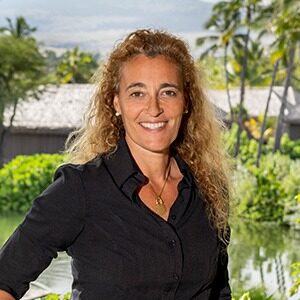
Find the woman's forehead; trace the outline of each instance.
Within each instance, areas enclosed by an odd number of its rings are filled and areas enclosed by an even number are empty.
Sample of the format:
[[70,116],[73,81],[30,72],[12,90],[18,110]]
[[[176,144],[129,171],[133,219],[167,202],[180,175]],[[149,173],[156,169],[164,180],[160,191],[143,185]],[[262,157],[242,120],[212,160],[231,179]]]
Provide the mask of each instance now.
[[160,79],[164,78],[178,82],[182,82],[182,75],[181,68],[175,63],[167,57],[163,55],[152,56],[148,56],[141,54],[130,58],[130,59],[123,63],[120,72],[120,81],[126,79],[140,78],[159,77]]

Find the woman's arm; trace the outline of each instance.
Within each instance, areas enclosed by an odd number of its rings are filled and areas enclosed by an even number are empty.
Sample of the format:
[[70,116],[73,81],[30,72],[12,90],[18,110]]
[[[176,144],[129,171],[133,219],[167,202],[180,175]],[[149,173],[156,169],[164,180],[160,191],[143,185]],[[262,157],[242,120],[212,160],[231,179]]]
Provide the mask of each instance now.
[[57,252],[66,250],[72,243],[80,232],[84,225],[85,201],[79,173],[71,167],[61,167],[56,174],[55,181],[38,197],[34,201],[31,209],[22,223],[16,230],[4,245],[0,251],[0,289],[4,290],[11,294],[14,298],[19,299],[24,295],[29,288],[30,282],[34,281],[43,270],[47,268],[53,258],[57,256]]
[[15,300],[15,298],[10,294],[2,290],[0,290],[0,299],[3,300]]

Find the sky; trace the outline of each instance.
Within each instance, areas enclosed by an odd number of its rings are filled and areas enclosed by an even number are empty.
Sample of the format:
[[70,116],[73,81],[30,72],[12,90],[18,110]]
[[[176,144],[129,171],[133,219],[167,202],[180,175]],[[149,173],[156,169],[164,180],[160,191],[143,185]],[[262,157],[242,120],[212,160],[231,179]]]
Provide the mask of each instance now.
[[195,45],[196,38],[204,34],[203,24],[210,15],[211,9],[216,0],[105,0],[0,0],[0,27],[7,24],[6,17],[13,19],[18,16],[24,16],[29,24],[39,29],[33,36],[47,48],[54,50],[59,54],[67,49],[77,46],[82,50],[97,53],[105,57],[114,44],[130,32],[138,28],[153,28],[166,30],[181,37],[189,43],[192,54],[196,56],[200,50]]

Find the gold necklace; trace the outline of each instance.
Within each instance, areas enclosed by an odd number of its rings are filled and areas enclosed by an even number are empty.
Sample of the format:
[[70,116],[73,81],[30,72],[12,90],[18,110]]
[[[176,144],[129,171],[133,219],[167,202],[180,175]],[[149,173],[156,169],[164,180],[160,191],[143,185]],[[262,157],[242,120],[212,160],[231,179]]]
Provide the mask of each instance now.
[[167,208],[161,196],[163,192],[169,177],[171,168],[171,160],[170,160],[168,168],[167,175],[165,179],[164,183],[159,194],[156,193],[150,181],[149,182],[152,189],[155,195],[155,205],[154,210],[157,214],[161,216],[166,212]]

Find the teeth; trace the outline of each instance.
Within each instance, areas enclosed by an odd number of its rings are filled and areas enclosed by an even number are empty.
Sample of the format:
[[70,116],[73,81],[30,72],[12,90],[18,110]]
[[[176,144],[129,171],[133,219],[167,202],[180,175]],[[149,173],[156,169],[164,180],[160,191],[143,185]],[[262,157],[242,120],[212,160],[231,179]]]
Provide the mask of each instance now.
[[161,127],[165,126],[165,123],[164,122],[161,122],[157,123],[141,123],[142,126],[146,128],[153,129],[161,128]]

